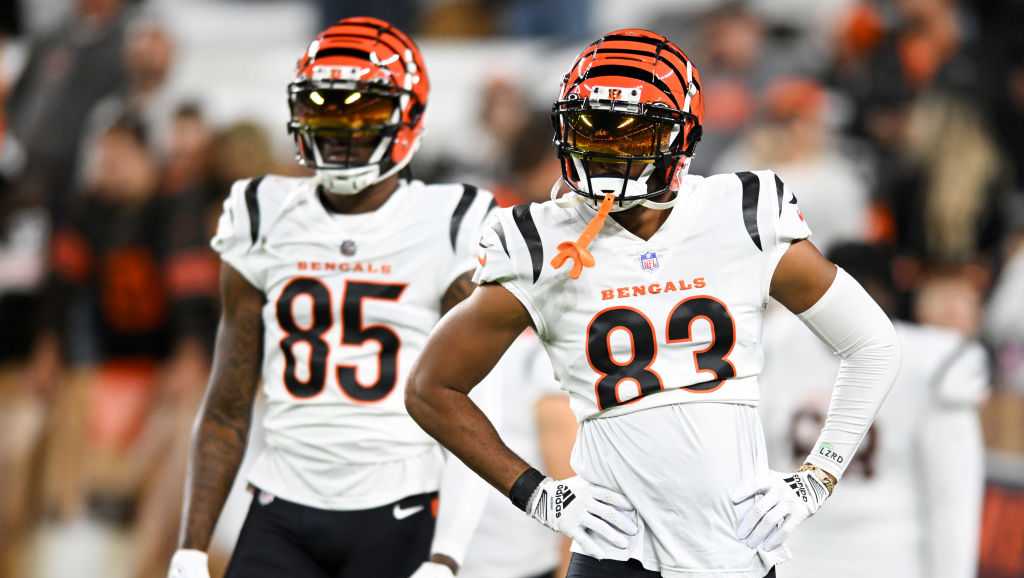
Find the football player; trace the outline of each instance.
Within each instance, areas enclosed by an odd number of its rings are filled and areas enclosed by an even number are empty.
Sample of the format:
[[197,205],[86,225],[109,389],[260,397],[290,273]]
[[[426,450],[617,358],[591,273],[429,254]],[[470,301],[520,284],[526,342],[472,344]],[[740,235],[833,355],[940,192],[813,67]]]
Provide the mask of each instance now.
[[[527,514],[575,540],[569,577],[634,576],[762,578],[789,555],[784,543],[796,527],[824,504],[852,458],[893,382],[899,363],[899,347],[889,318],[851,276],[822,257],[812,244],[794,193],[770,170],[700,177],[686,172],[700,136],[703,111],[700,77],[693,62],[668,38],[639,28],[610,32],[585,48],[566,75],[553,110],[556,144],[569,194],[548,202],[500,210],[485,223],[476,278],[482,286],[438,324],[410,376],[405,401],[413,418]],[[797,472],[770,471],[758,414],[762,318],[770,295],[794,312],[843,359],[821,433]],[[522,330],[530,325],[538,332],[581,424],[571,462],[577,477],[561,480],[548,478],[509,450],[467,395]]]
[[[430,84],[420,51],[407,35],[385,22],[370,18],[346,18],[322,32],[298,61],[296,78],[288,87],[290,123],[301,163],[316,170],[313,178],[262,177],[235,183],[227,199],[212,246],[221,256],[222,311],[211,378],[194,434],[180,548],[171,562],[170,577],[208,578],[206,548],[244,451],[258,381],[262,380],[267,399],[265,448],[248,473],[254,497],[226,574],[228,578],[298,578],[429,577],[452,576],[486,501],[487,486],[455,459],[444,460],[441,448],[408,417],[402,401],[407,374],[437,319],[472,290],[472,267],[480,223],[493,204],[491,195],[468,185],[428,185],[399,176],[419,146]],[[444,497],[437,513],[439,486]]]
[[[951,330],[897,321],[894,325],[905,356],[894,388],[847,471],[841,491],[822,515],[814,519],[791,543],[794,559],[788,570],[795,576],[830,576],[838,578],[877,576],[964,578],[976,576],[984,478],[984,448],[978,410],[987,393],[989,380],[988,359],[983,347]],[[781,311],[768,317],[765,334],[766,363],[762,383],[772,394],[761,407],[771,463],[787,467],[807,453],[825,415],[830,393],[828,385],[835,380],[839,360],[793,317]],[[834,247],[828,257],[855,276],[886,310],[896,303],[887,256],[883,251],[859,244],[845,244]]]

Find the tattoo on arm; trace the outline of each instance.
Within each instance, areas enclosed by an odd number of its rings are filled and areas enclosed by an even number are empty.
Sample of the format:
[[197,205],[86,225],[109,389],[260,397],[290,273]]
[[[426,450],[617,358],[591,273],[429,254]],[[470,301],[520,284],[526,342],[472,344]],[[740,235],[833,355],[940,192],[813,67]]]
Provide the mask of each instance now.
[[180,547],[206,551],[209,545],[215,524],[232,485],[244,453],[250,427],[252,407],[257,391],[262,354],[262,293],[249,285],[237,272],[224,265],[221,274],[222,313],[218,329],[213,367],[207,391],[195,425],[187,478]]
[[442,298],[441,305],[441,311],[443,315],[459,304],[469,296],[477,286],[472,280],[473,276],[473,271],[468,271],[457,278],[449,287]]

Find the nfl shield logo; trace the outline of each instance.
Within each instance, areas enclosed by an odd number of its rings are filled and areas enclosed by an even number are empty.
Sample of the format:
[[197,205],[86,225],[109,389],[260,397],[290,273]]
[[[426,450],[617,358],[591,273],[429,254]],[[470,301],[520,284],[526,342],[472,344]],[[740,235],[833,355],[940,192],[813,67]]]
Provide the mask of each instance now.
[[656,271],[659,267],[658,255],[653,251],[641,254],[640,258],[642,269],[645,271],[651,272]]

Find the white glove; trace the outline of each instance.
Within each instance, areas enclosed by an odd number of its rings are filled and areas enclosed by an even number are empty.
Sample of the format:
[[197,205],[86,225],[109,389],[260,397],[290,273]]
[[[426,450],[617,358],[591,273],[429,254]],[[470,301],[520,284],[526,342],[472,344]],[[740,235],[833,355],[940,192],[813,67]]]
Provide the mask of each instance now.
[[172,558],[168,574],[168,578],[210,578],[208,566],[208,557],[206,553],[198,550],[182,549],[175,552]]
[[737,538],[751,548],[768,552],[777,548],[785,542],[799,524],[817,512],[830,494],[831,484],[822,477],[829,475],[816,469],[787,474],[769,470],[756,478],[745,483],[733,493],[732,500],[739,519]]
[[602,540],[614,548],[625,550],[629,544],[629,537],[637,534],[638,528],[634,507],[623,495],[608,489],[594,485],[576,476],[562,480],[544,479],[531,496],[526,510],[532,517],[551,529],[572,538],[582,549],[583,553],[592,555],[602,553],[595,540]]
[[410,578],[454,578],[454,574],[448,566],[443,564],[432,562],[424,562]]

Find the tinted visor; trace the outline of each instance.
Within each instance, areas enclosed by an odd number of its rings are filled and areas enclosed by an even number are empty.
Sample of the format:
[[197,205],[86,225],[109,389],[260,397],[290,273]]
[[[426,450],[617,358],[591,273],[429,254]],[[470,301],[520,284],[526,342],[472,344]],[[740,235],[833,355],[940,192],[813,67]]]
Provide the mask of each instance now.
[[292,127],[304,135],[308,146],[318,149],[322,162],[341,168],[364,166],[368,163],[384,136],[393,136],[401,123],[398,118],[399,96],[364,90],[342,89],[320,87],[295,90],[291,96]]
[[321,133],[337,133],[352,136],[370,136],[398,123],[394,116],[399,104],[398,97],[356,90],[322,89],[306,89],[295,92],[292,97],[292,120],[303,128]]
[[626,157],[652,161],[656,155],[669,152],[675,124],[671,120],[640,115],[635,113],[605,110],[586,109],[571,111],[562,111],[562,117],[565,131],[564,142],[577,151],[591,154],[595,158],[613,159]]

